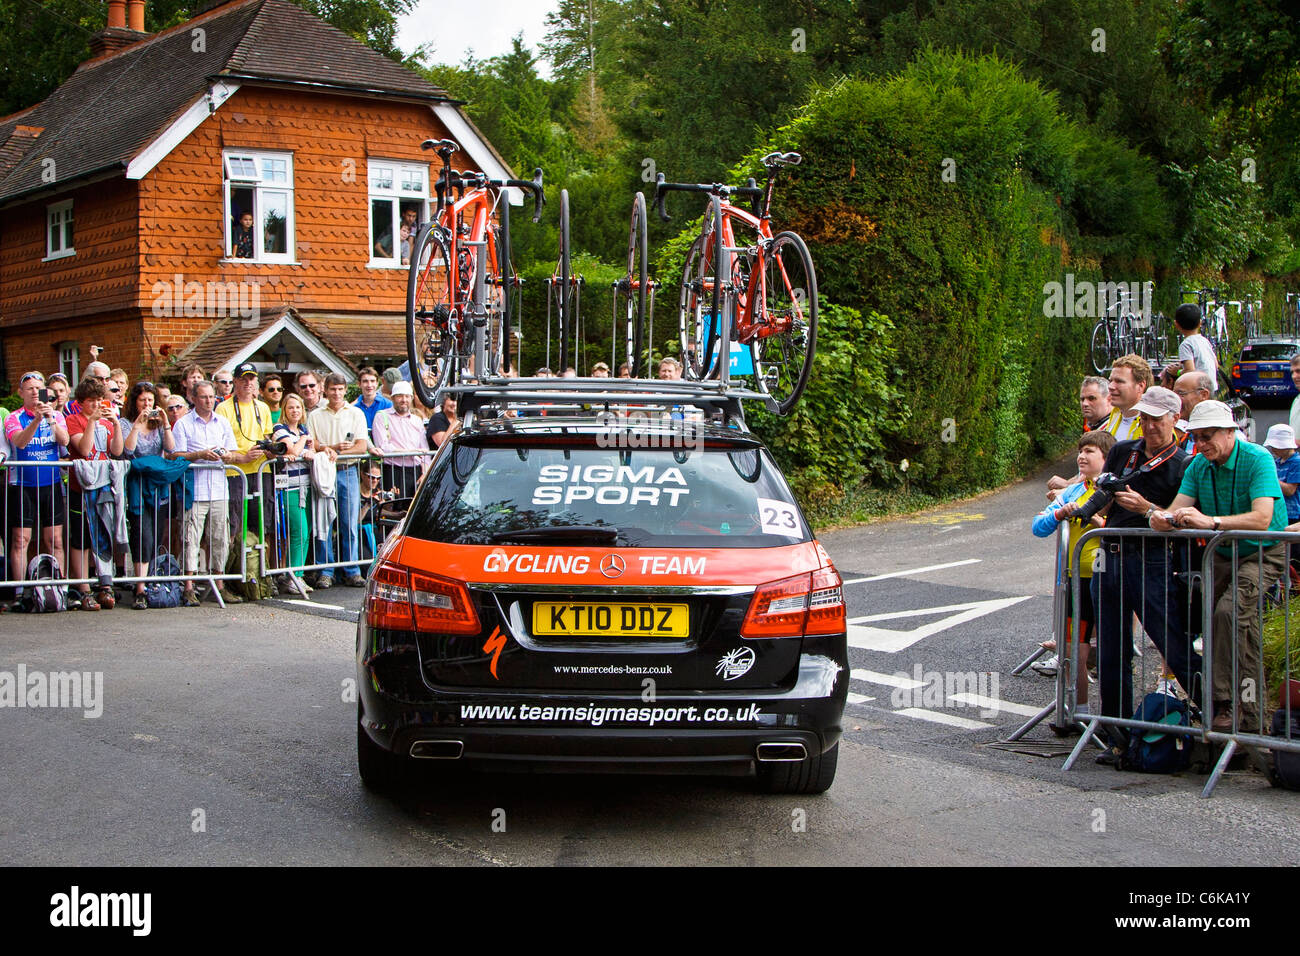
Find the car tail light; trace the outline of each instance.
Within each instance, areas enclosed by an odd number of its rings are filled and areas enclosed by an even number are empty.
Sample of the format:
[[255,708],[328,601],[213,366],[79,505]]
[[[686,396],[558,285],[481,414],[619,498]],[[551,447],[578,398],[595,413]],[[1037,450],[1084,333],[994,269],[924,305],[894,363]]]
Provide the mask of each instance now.
[[410,629],[413,625],[413,615],[410,598],[409,576],[406,570],[396,565],[386,562],[380,564],[372,574],[367,588],[366,615],[367,624],[374,628],[397,629]]
[[842,579],[834,567],[827,567],[812,573],[811,580],[811,593],[809,599],[809,613],[805,634],[810,635],[836,634],[845,632],[847,627],[845,602],[843,598]]
[[477,634],[482,629],[468,591],[463,583],[437,576],[410,571],[396,564],[385,562],[379,565],[371,576],[367,591],[366,618],[368,626],[379,628],[427,631],[449,634]]
[[477,634],[482,629],[468,590],[463,583],[450,579],[432,575],[412,572],[414,617],[417,630],[454,634]]
[[741,637],[746,638],[800,637],[808,634],[830,634],[845,631],[846,616],[840,576],[832,567],[815,572],[800,574],[764,584],[756,590],[741,628]]
[[1230,376],[1235,379],[1240,377],[1241,371],[1241,367],[1239,363],[1237,363],[1232,366]]

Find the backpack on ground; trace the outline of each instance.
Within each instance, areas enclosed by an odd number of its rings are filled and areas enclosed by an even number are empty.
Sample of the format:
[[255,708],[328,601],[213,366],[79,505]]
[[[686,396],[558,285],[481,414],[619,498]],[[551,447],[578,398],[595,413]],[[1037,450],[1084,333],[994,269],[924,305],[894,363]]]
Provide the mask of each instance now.
[[[1191,763],[1192,741],[1187,735],[1178,733],[1164,733],[1131,728],[1129,746],[1120,763],[1120,769],[1149,773],[1174,773],[1187,769]],[[1145,696],[1133,719],[1154,723],[1161,723],[1176,727],[1190,727],[1186,702],[1164,693],[1152,693]]]
[[[262,574],[262,550],[257,534],[245,531],[244,548],[247,554],[243,580],[227,583],[231,590],[246,601],[257,601],[272,597],[271,582],[270,577]],[[227,564],[227,573],[235,573],[239,571],[240,557],[237,549],[232,547]]]
[[[148,582],[145,586],[145,596],[148,608],[174,608],[180,606],[182,595],[182,582],[173,581]],[[153,577],[179,576],[183,574],[182,568],[176,558],[167,551],[160,551],[151,561],[148,568],[148,576]]]
[[[1272,749],[1276,784],[1291,790],[1300,790],[1300,753]],[[1287,713],[1283,707],[1274,712],[1271,727],[1271,736],[1287,738]],[[1291,712],[1290,731],[1290,740],[1300,742],[1300,710],[1293,708]]]
[[[66,585],[51,583],[27,585],[24,592],[24,599],[28,610],[34,613],[42,613],[62,611],[67,609]],[[27,578],[29,582],[57,582],[63,580],[65,576],[56,557],[45,552],[35,556],[28,565]]]

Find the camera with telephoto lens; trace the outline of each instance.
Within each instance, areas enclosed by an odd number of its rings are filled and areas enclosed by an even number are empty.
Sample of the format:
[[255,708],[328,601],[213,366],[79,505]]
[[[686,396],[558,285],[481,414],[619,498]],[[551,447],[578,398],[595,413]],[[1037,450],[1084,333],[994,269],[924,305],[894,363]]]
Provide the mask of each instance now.
[[270,456],[281,456],[286,454],[288,450],[288,444],[282,441],[265,440],[261,440],[254,443],[254,447],[264,452]]
[[1121,478],[1109,472],[1102,472],[1094,482],[1095,489],[1093,493],[1074,515],[1067,515],[1064,508],[1057,509],[1053,514],[1057,521],[1065,520],[1068,516],[1086,523],[1113,500],[1115,492],[1126,489],[1128,485],[1140,472],[1135,471]]

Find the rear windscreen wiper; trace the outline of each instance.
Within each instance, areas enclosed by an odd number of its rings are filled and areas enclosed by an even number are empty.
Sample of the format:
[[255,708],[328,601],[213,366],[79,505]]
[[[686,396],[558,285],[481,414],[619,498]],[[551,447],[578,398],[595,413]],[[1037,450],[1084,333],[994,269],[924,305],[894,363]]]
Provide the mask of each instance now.
[[547,540],[592,540],[602,543],[612,543],[618,538],[620,533],[618,528],[607,526],[577,525],[557,525],[535,528],[529,528],[498,532],[489,536],[488,541],[495,544],[514,540],[526,541]]

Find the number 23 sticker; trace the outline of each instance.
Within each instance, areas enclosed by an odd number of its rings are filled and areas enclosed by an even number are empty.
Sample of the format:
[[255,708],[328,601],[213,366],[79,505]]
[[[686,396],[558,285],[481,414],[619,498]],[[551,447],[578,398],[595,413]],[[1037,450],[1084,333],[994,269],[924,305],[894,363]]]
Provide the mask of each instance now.
[[776,499],[757,498],[761,521],[761,529],[763,533],[799,538],[803,537],[801,524],[795,507],[791,504]]

